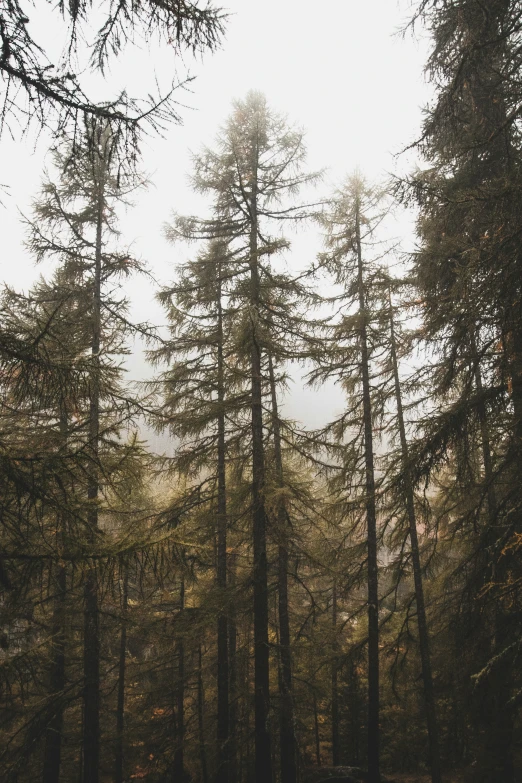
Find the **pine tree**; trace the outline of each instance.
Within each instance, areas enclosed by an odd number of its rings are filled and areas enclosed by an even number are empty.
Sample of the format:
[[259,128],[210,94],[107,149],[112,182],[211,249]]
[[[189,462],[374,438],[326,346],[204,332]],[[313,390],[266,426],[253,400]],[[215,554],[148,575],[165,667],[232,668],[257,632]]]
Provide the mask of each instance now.
[[179,225],[180,232],[193,239],[226,239],[235,260],[233,299],[241,315],[237,340],[242,356],[248,356],[250,370],[251,449],[253,544],[254,634],[256,780],[271,783],[273,776],[269,723],[270,705],[268,624],[268,573],[265,495],[266,481],[263,404],[265,380],[264,361],[275,337],[271,332],[270,303],[278,286],[269,263],[271,256],[287,247],[287,241],[267,234],[276,221],[299,221],[311,213],[312,208],[287,204],[284,200],[317,177],[302,172],[305,153],[302,134],[289,127],[285,119],[270,111],[263,96],[251,92],[244,101],[236,103],[232,114],[219,136],[216,151],[209,149],[195,159],[194,185],[196,189],[214,198],[214,214],[210,220],[189,219]]
[[[116,234],[114,205],[132,185],[111,164],[115,140],[108,125],[100,127],[95,124],[86,128],[83,149],[74,151],[75,166],[69,166],[69,150],[56,154],[55,163],[61,174],[57,185],[49,181],[45,182],[41,200],[34,205],[35,220],[31,225],[30,247],[37,258],[58,257],[62,264],[64,280],[71,294],[81,301],[81,318],[75,327],[90,344],[90,357],[82,357],[86,367],[86,398],[83,405],[81,428],[83,440],[86,550],[93,551],[104,536],[99,523],[99,509],[102,498],[102,479],[104,495],[114,482],[110,466],[116,451],[125,451],[125,445],[117,443],[118,434],[128,419],[129,406],[121,387],[121,359],[125,354],[124,340],[129,333],[130,325],[125,316],[125,301],[117,296],[118,278],[136,268],[127,253],[110,250],[107,243]],[[99,779],[100,741],[100,641],[98,585],[99,575],[93,561],[87,568],[84,581],[84,701],[83,740],[84,780],[94,783]]]
[[372,301],[372,277],[376,272],[375,264],[363,254],[375,252],[372,246],[377,242],[375,231],[382,219],[381,194],[356,174],[334,196],[322,220],[326,230],[326,251],[321,257],[321,263],[327,268],[340,291],[336,298],[340,317],[328,325],[323,345],[313,356],[316,366],[310,376],[313,382],[335,376],[349,393],[349,408],[337,421],[329,425],[322,434],[323,439],[334,436],[338,443],[333,452],[343,465],[335,484],[349,483],[339,487],[342,494],[353,492],[354,498],[348,494],[348,505],[358,501],[364,509],[366,536],[368,638],[368,761],[369,779],[373,783],[379,780],[379,627],[378,542],[374,440],[374,424],[382,414],[384,402],[375,373],[375,361],[379,354],[380,344],[379,322],[372,308],[379,305],[377,300]]
[[[419,147],[431,167],[411,179],[406,189],[420,207],[419,230],[421,245],[414,267],[422,298],[425,335],[436,350],[440,368],[435,377],[434,394],[446,407],[429,422],[420,463],[435,468],[452,452],[459,455],[461,475],[466,461],[466,440],[482,439],[482,472],[489,477],[484,488],[489,508],[495,507],[492,490],[503,496],[505,513],[497,506],[494,523],[480,520],[481,534],[473,546],[476,568],[466,587],[479,598],[486,582],[498,597],[496,630],[490,634],[491,655],[484,657],[484,641],[476,637],[478,680],[495,697],[482,703],[483,725],[477,747],[481,780],[497,775],[508,781],[513,780],[512,743],[514,714],[510,702],[513,674],[512,644],[514,640],[512,614],[516,599],[511,587],[517,580],[514,559],[520,527],[520,487],[522,399],[521,362],[520,264],[517,243],[519,227],[520,140],[516,118],[519,103],[521,64],[516,29],[519,18],[518,3],[500,0],[485,5],[473,2],[421,3],[418,14],[433,34],[433,48],[426,68],[436,88],[436,100],[427,114]],[[463,514],[462,525],[483,517],[481,500],[471,513]],[[493,456],[487,442],[494,427],[499,448]],[[484,563],[484,547],[491,555]],[[495,578],[488,577],[494,567]]]

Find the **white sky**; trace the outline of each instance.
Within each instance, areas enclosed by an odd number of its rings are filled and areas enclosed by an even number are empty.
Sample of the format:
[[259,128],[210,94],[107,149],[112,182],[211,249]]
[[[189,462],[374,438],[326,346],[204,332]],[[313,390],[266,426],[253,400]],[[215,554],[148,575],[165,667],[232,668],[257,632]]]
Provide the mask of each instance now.
[[[190,153],[211,142],[230,110],[231,102],[252,88],[264,91],[270,105],[306,130],[310,169],[328,169],[320,194],[327,194],[332,186],[357,166],[372,180],[392,171],[409,171],[414,162],[411,156],[393,157],[417,136],[430,92],[422,73],[429,43],[395,35],[411,12],[409,0],[239,0],[224,2],[232,14],[221,50],[196,62],[174,63],[170,52],[154,44],[149,51],[133,49],[112,70],[105,85],[92,77],[88,80],[103,98],[114,96],[123,85],[133,97],[153,90],[155,76],[165,86],[176,67],[180,77],[188,67],[196,78],[189,93],[181,94],[183,126],[172,126],[162,139],[150,138],[143,147],[143,167],[153,184],[121,221],[125,241],[134,243],[134,253],[146,260],[154,276],[162,283],[171,280],[176,259],[184,258],[183,250],[170,248],[162,236],[162,227],[172,209],[187,214],[201,206],[189,189]],[[0,219],[4,255],[3,281],[26,290],[39,272],[22,247],[23,234],[18,210],[29,213],[31,199],[37,194],[49,138],[33,134],[21,139],[4,136],[0,145],[0,182],[9,187],[8,195],[1,196]],[[297,376],[287,406],[291,415],[313,426],[332,418],[341,402],[337,394],[304,390]],[[135,317],[161,323],[162,313],[153,302],[154,288],[142,281],[129,284]],[[317,245],[316,231],[311,229],[295,238],[292,266],[303,267],[312,261]],[[38,41],[59,41],[58,11],[38,18]],[[143,374],[143,364],[138,351],[131,372]],[[403,220],[404,231],[409,231],[408,220]],[[32,22],[37,11],[29,12]]]

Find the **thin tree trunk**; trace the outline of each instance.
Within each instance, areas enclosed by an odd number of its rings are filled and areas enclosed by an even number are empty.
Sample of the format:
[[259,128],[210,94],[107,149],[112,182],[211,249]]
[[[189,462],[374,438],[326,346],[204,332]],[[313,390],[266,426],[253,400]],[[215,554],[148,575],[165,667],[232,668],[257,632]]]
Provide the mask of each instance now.
[[[290,531],[287,511],[283,502],[279,502],[277,513],[279,543],[278,552],[278,605],[280,648],[280,687],[281,691],[280,712],[280,743],[281,783],[297,783],[297,754],[294,724],[294,710],[292,692],[292,675],[291,646],[288,593],[288,546]],[[284,478],[280,427],[274,369],[272,357],[269,355],[269,375],[271,395],[272,421],[274,444],[274,463],[277,483],[280,489],[284,490]]]
[[200,759],[202,783],[208,783],[208,773],[206,753],[206,748],[204,724],[204,715],[205,705],[202,669],[202,644],[198,645],[198,673],[197,690],[198,696],[197,701],[198,721],[199,741]]
[[317,704],[317,698],[314,690],[313,695],[313,703],[314,725],[315,746],[316,754],[316,761],[318,766],[321,766],[320,736],[319,729],[318,711]]
[[[507,783],[513,783],[515,774],[513,756],[513,717],[506,703],[510,700],[509,666],[493,668],[487,687],[488,693],[482,706],[485,728],[484,737],[479,750],[479,766],[481,777],[479,783],[486,783],[489,779],[500,778]],[[481,433],[484,473],[487,489],[488,515],[488,535],[485,546],[485,552],[490,567],[487,580],[504,582],[506,576],[502,568],[502,560],[498,569],[494,557],[495,547],[498,543],[498,512],[494,481],[493,464],[486,409],[481,399],[478,408]],[[496,602],[493,608],[494,618],[494,633],[492,647],[492,656],[499,655],[508,643],[508,631],[500,602]],[[479,395],[483,390],[482,378],[478,359],[475,368],[475,382]],[[472,348],[475,360],[477,356],[475,340],[472,339]]]
[[[64,717],[64,707],[61,699],[65,686],[65,606],[67,586],[67,573],[66,566],[59,561],[56,582],[57,594],[54,601],[52,625],[52,646],[50,672],[50,691],[52,696],[58,699],[58,704],[46,729],[43,769],[43,783],[58,783],[60,776],[62,736]],[[60,412],[59,424],[62,446],[65,450],[67,446],[68,429],[67,414],[64,404]],[[61,559],[61,551],[65,529],[65,519],[60,516],[57,528],[58,559]]]
[[338,681],[338,655],[337,632],[337,584],[334,578],[332,601],[332,622],[334,638],[333,645],[333,656],[331,672],[331,709],[332,731],[332,762],[334,766],[340,765],[340,744],[339,721],[339,704]]
[[369,783],[380,783],[379,762],[379,660],[378,581],[377,533],[374,464],[369,359],[366,318],[366,310],[360,225],[360,205],[357,199],[356,210],[356,246],[358,265],[358,279],[359,313],[361,319],[360,338],[363,399],[365,471],[368,577],[368,767]]
[[64,717],[64,710],[62,700],[65,684],[65,637],[64,620],[66,589],[66,569],[64,565],[58,565],[58,571],[56,579],[57,594],[54,601],[52,625],[52,647],[50,671],[50,688],[51,696],[57,699],[58,703],[46,728],[42,783],[58,783],[60,776],[62,736]]
[[[175,697],[176,719],[176,746],[174,755],[173,770],[173,783],[183,783],[184,779],[184,736],[185,732],[184,703],[185,656],[184,642],[181,637],[177,643],[178,662],[176,690]],[[180,587],[180,615],[183,615],[185,600],[185,586],[184,579],[182,576]]]
[[116,731],[116,736],[115,783],[123,783],[124,777],[124,752],[123,747],[124,729],[125,707],[125,687],[126,665],[127,631],[128,589],[128,563],[123,564],[123,580],[121,600],[121,611],[122,615],[121,620],[120,645],[118,676]]
[[[230,603],[231,608],[229,614],[229,745],[230,749],[229,758],[229,783],[237,783],[238,775],[237,742],[238,720],[237,657],[237,632],[236,615],[234,607],[234,601]],[[229,584],[232,589],[235,582],[236,555],[232,552],[229,562]]]
[[260,288],[258,253],[257,176],[258,160],[256,148],[252,170],[252,189],[250,201],[250,292],[252,335],[251,360],[252,466],[253,542],[254,642],[255,734],[255,783],[272,783],[273,777],[270,731],[269,727],[270,709],[268,622],[268,572],[266,534],[266,518],[264,500],[265,470],[263,436],[261,347],[259,340]]
[[389,291],[391,355],[393,371],[399,434],[401,446],[402,461],[405,478],[405,496],[409,527],[409,532],[416,604],[422,674],[429,743],[431,778],[433,783],[441,783],[442,778],[440,758],[438,722],[434,693],[429,634],[425,606],[423,581],[415,512],[413,487],[409,467],[409,451],[404,418],[397,352],[391,291]]
[[[97,199],[97,216],[95,246],[95,259],[92,310],[92,368],[90,376],[89,447],[90,464],[87,497],[91,506],[88,511],[89,536],[91,543],[95,541],[98,528],[98,515],[97,502],[99,490],[98,467],[99,445],[100,387],[101,300],[102,240],[105,202],[106,146],[104,141],[102,152],[98,146],[94,152]],[[83,729],[83,750],[84,766],[83,783],[99,783],[100,725],[100,648],[98,594],[97,576],[94,563],[88,569],[85,579],[84,590],[84,702]]]
[[218,310],[218,377],[217,381],[218,407],[218,467],[217,534],[217,582],[221,595],[221,600],[225,602],[225,607],[219,614],[217,632],[217,734],[218,757],[215,783],[229,783],[229,674],[227,601],[225,597],[227,585],[227,514],[225,460],[226,454],[225,431],[223,333],[221,263],[218,268],[217,306]]

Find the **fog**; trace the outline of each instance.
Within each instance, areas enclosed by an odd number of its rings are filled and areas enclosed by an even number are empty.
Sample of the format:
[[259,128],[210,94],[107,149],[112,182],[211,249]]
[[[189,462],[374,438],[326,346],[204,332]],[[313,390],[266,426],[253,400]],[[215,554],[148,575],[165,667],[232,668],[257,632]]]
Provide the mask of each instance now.
[[[310,170],[326,169],[317,196],[324,196],[356,166],[371,180],[410,170],[416,161],[402,150],[418,136],[429,89],[422,74],[427,51],[424,39],[398,33],[408,17],[409,3],[390,0],[325,0],[320,4],[298,0],[236,0],[226,3],[230,17],[221,50],[197,60],[187,57],[175,63],[166,46],[132,47],[107,75],[106,80],[87,74],[84,78],[90,92],[103,99],[116,96],[123,87],[133,96],[144,96],[155,89],[155,81],[166,91],[174,72],[181,81],[188,75],[194,79],[177,93],[182,124],[167,127],[162,137],[150,135],[142,145],[142,169],[150,181],[148,189],[136,195],[136,204],[121,215],[122,240],[132,245],[134,254],[146,261],[152,277],[161,285],[174,277],[176,264],[187,257],[188,249],[169,246],[163,236],[163,226],[172,212],[205,214],[206,204],[190,190],[191,153],[212,142],[217,130],[229,113],[232,101],[253,88],[264,92],[271,107],[287,114],[290,120],[306,130]],[[0,146],[3,191],[1,212],[4,255],[3,276],[5,283],[26,290],[38,274],[50,271],[36,268],[23,246],[24,231],[20,213],[30,214],[31,199],[37,194],[44,166],[49,163],[47,150],[52,140],[45,132],[23,134],[11,126]],[[304,388],[302,370],[293,368],[291,388],[286,398],[285,413],[313,427],[327,421],[341,407],[340,393],[330,386],[317,391]],[[151,279],[135,279],[127,284],[134,318],[160,325],[164,316],[154,300],[155,285]],[[293,269],[301,269],[310,263],[321,244],[317,227],[308,226],[291,235],[292,249],[283,261]],[[57,11],[32,18],[39,26],[39,40],[58,43],[59,15]],[[150,376],[141,345],[135,344],[128,370],[134,379]],[[411,233],[410,215],[400,215],[398,230],[408,238]]]

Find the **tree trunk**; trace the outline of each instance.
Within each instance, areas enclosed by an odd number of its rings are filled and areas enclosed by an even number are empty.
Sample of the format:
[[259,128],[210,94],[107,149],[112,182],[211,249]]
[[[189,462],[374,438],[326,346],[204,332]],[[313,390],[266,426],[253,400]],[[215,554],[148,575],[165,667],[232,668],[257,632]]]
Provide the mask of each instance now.
[[125,562],[123,566],[123,580],[121,600],[121,610],[122,614],[121,621],[120,646],[118,677],[116,731],[115,783],[123,783],[124,777],[124,753],[123,748],[124,728],[125,706],[125,686],[126,664],[127,632],[128,588],[128,566]]
[[[507,704],[510,698],[510,667],[506,663],[500,667],[494,667],[485,686],[487,692],[483,698],[480,711],[482,724],[484,728],[479,744],[478,773],[480,777],[477,783],[486,783],[491,779],[501,779],[507,783],[513,783],[515,776],[513,753],[513,716]],[[502,554],[497,564],[498,553],[499,524],[497,502],[495,489],[491,446],[485,404],[481,401],[478,407],[482,445],[482,455],[487,492],[488,512],[488,534],[485,544],[485,554],[488,564],[486,581],[504,583],[506,576],[505,571],[502,567]],[[494,632],[491,655],[500,655],[509,642],[509,620],[502,610],[502,602],[495,602],[493,607],[494,619]],[[475,382],[479,395],[483,390],[482,377],[477,359],[475,370]],[[474,339],[472,347],[475,360],[478,358]]]
[[[101,308],[102,242],[105,201],[106,145],[101,152],[97,146],[94,153],[95,157],[97,201],[97,213],[93,296],[92,307],[92,369],[90,375],[89,448],[90,463],[87,496],[90,506],[87,514],[90,540],[94,544],[98,530],[98,513],[97,502],[99,490],[98,468],[99,446],[100,378]],[[97,574],[93,563],[87,570],[84,589],[84,666],[83,769],[83,783],[99,783],[100,718],[100,648]]]
[[332,763],[335,767],[340,765],[340,744],[339,721],[339,704],[338,681],[338,655],[337,632],[337,584],[334,578],[332,601],[332,623],[334,638],[333,642],[331,676],[331,709],[332,731]]
[[227,585],[227,520],[225,454],[226,445],[225,440],[224,378],[222,297],[221,286],[221,263],[217,271],[218,276],[217,297],[218,319],[218,377],[217,381],[218,407],[218,467],[217,534],[217,584],[225,607],[218,616],[217,639],[217,745],[218,753],[216,777],[216,783],[229,783],[229,669],[228,646],[228,603],[225,598]]
[[[292,683],[291,648],[288,594],[288,547],[290,528],[287,511],[283,502],[279,502],[277,512],[279,545],[278,550],[278,603],[280,654],[280,664],[281,668],[279,681],[281,690],[280,713],[280,745],[281,783],[297,783],[297,752],[295,738]],[[274,459],[277,484],[280,489],[284,490],[284,478],[281,443],[281,437],[274,369],[272,357],[269,355],[269,375],[271,395],[273,437],[274,441]]]
[[198,678],[197,691],[198,695],[197,700],[199,743],[202,783],[208,783],[208,774],[206,754],[206,749],[204,725],[204,712],[205,708],[204,699],[204,691],[202,669],[202,644],[198,645]]
[[[177,643],[178,662],[176,687],[175,694],[176,728],[174,761],[173,762],[173,779],[172,783],[183,783],[184,779],[184,736],[185,730],[184,707],[185,650],[184,649],[184,642],[181,637]],[[182,576],[180,587],[180,615],[183,615],[185,596],[185,586],[184,579]]]
[[[230,750],[229,755],[229,783],[237,783],[238,775],[237,742],[238,720],[237,655],[237,634],[236,615],[234,607],[234,602],[232,602],[229,614],[229,746]],[[229,583],[232,588],[235,582],[235,564],[236,556],[233,552],[230,557]]]
[[269,727],[270,709],[268,624],[268,574],[264,496],[265,474],[263,437],[261,348],[259,341],[260,289],[258,254],[257,171],[258,164],[256,147],[252,170],[252,191],[250,201],[250,295],[252,336],[251,361],[252,467],[253,543],[254,643],[255,732],[255,783],[272,783],[273,777],[270,731]]
[[60,776],[62,736],[64,718],[63,693],[65,686],[65,637],[64,620],[66,591],[67,587],[66,570],[65,565],[58,565],[58,571],[56,579],[57,594],[54,601],[52,625],[52,646],[50,672],[50,689],[51,697],[57,699],[57,705],[53,710],[53,714],[46,728],[45,735],[45,744],[43,768],[43,783],[58,783]]
[[320,736],[319,727],[318,712],[317,703],[317,699],[315,691],[313,693],[313,703],[314,725],[315,748],[316,754],[316,761],[318,766],[321,766]]
[[415,512],[413,488],[409,466],[409,452],[404,419],[394,323],[391,290],[389,292],[391,353],[402,461],[405,478],[404,487],[409,530],[419,637],[419,648],[421,660],[424,695],[429,743],[431,778],[433,783],[441,783],[442,778],[440,761],[439,734],[431,663],[429,635],[425,607],[424,592]]
[[365,297],[360,226],[360,205],[357,199],[356,208],[356,246],[358,265],[358,294],[359,298],[361,365],[363,399],[365,471],[368,577],[368,767],[369,783],[380,783],[379,763],[379,658],[378,583],[377,534],[374,465],[371,399],[368,344],[366,319],[367,315]]
[[[57,568],[57,575],[56,582],[57,594],[54,600],[52,626],[52,647],[49,682],[51,696],[58,700],[57,706],[53,709],[53,713],[45,732],[45,743],[43,769],[43,783],[58,783],[60,776],[61,755],[64,707],[62,701],[65,684],[65,606],[67,586],[67,573],[66,566],[59,561]],[[68,427],[68,421],[65,403],[60,409],[59,425],[62,447],[67,449]],[[63,516],[58,519],[57,532],[57,555],[60,560],[65,530],[65,520]]]

